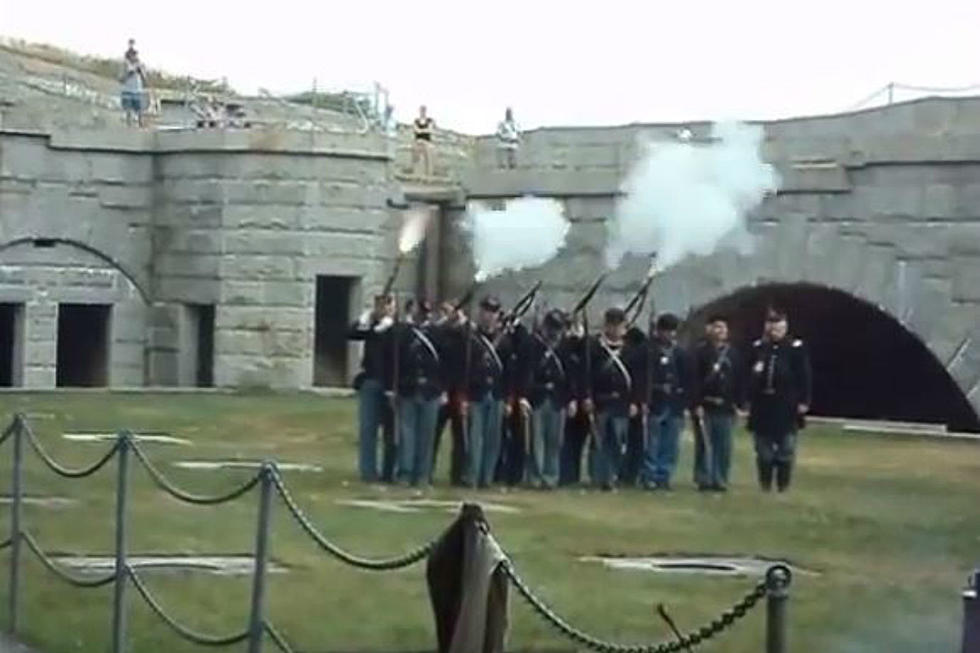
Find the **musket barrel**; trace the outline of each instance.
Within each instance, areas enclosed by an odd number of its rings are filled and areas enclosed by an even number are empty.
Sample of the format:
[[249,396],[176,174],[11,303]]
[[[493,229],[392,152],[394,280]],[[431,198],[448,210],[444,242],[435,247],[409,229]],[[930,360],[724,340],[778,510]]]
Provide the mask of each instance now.
[[399,254],[395,261],[394,267],[383,288],[382,296],[386,297],[390,294],[397,277],[403,257],[403,255]]
[[521,318],[532,306],[537,293],[542,285],[542,281],[538,280],[532,287],[532,288],[523,295],[507,315],[507,320]]
[[602,273],[596,280],[573,308],[569,314],[573,316],[583,310],[591,300],[606,277],[608,273]]
[[465,306],[470,303],[475,293],[477,285],[476,283],[473,283],[467,291],[454,306],[454,311],[459,311]]

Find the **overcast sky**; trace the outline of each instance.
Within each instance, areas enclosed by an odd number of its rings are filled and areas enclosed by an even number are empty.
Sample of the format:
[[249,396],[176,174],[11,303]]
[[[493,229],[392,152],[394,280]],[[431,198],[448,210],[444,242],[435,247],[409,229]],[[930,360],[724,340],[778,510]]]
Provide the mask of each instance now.
[[408,121],[422,102],[441,126],[473,132],[492,131],[505,106],[511,104],[522,127],[731,118],[754,119],[843,111],[890,81],[933,87],[962,87],[980,82],[980,1],[746,0],[741,2],[580,0],[471,2],[466,0],[337,1],[175,0],[152,4],[112,0],[0,0],[0,34],[62,45],[83,52],[120,56],[132,35],[147,65],[206,78],[226,77],[238,91],[253,92],[260,87],[279,92],[309,89],[315,77],[321,88],[369,88],[374,80],[388,87],[399,118]]

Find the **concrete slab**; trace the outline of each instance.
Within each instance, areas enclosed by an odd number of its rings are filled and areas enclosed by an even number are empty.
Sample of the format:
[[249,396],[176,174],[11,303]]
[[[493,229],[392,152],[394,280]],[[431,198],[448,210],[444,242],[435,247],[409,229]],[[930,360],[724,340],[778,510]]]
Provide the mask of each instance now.
[[934,431],[918,428],[907,428],[869,424],[845,424],[842,428],[844,432],[920,436],[924,436],[938,438],[959,439],[974,440],[980,441],[980,434],[976,433],[938,431]]
[[[262,465],[262,461],[233,460],[225,460],[205,461],[201,460],[195,461],[187,460],[189,461],[177,461],[173,463],[173,466],[184,469],[205,470],[234,469],[257,469]],[[277,467],[282,471],[318,472],[322,472],[323,468],[317,465],[301,463],[287,463],[277,462]]]
[[832,424],[844,426],[851,425],[886,428],[911,429],[938,434],[946,432],[946,425],[937,423],[915,422],[884,420],[880,420],[860,419],[809,415],[807,418],[808,422]]
[[[252,575],[254,568],[254,557],[240,555],[184,556],[145,555],[127,557],[127,563],[139,571],[152,571],[175,572],[198,571],[224,576]],[[85,574],[102,575],[115,569],[115,556],[51,556],[56,563],[79,573]],[[281,563],[270,560],[266,569],[271,573],[286,573],[289,568]]]
[[[116,434],[108,431],[101,432],[91,431],[80,431],[72,433],[62,433],[60,437],[73,442],[111,442],[115,440],[117,436]],[[155,444],[170,444],[188,446],[195,444],[186,438],[180,438],[170,435],[166,435],[154,433],[135,433],[133,436],[137,442],[147,442]]]
[[[334,503],[346,506],[368,508],[385,512],[406,513],[418,513],[428,511],[438,511],[452,513],[457,513],[461,508],[463,502],[448,500],[422,499],[391,500],[371,499],[339,499]],[[505,514],[517,514],[523,511],[519,508],[503,504],[489,503],[480,502],[481,507],[488,512],[495,512]]]
[[[22,496],[22,503],[23,505],[57,509],[61,509],[69,507],[78,503],[76,499],[66,497],[54,496],[32,495]],[[0,505],[10,505],[13,501],[11,495],[0,495]]]
[[0,653],[39,653],[37,649],[31,648],[14,639],[9,635],[5,633],[0,633]]
[[795,573],[806,575],[818,575],[817,572],[792,565],[785,561],[764,559],[755,557],[705,556],[654,556],[644,557],[586,556],[578,559],[583,562],[599,562],[609,568],[617,570],[663,573],[732,576],[762,576],[770,566],[777,564],[785,564]]

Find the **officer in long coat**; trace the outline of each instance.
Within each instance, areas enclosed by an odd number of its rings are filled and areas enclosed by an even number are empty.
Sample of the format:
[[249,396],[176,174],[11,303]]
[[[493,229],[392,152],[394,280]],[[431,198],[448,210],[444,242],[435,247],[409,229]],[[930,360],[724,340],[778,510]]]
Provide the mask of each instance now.
[[758,480],[763,491],[771,490],[774,474],[778,491],[785,491],[790,485],[795,458],[797,434],[805,425],[805,417],[811,404],[812,374],[808,352],[803,341],[789,335],[787,314],[779,309],[769,309],[766,316],[764,336],[753,344],[750,360],[749,387],[750,412],[748,426],[754,437],[757,458]]

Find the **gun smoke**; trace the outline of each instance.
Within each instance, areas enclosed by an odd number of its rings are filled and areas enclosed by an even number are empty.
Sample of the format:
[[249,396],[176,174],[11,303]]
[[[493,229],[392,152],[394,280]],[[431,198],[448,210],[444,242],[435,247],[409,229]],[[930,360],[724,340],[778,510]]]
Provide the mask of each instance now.
[[411,251],[424,239],[427,228],[432,215],[432,210],[428,208],[413,208],[403,212],[398,244],[400,254],[406,254]]
[[692,255],[707,256],[721,248],[735,248],[746,254],[751,246],[751,238],[745,223],[746,214],[760,203],[766,194],[777,189],[779,181],[775,168],[761,160],[759,149],[764,136],[762,128],[739,123],[718,123],[713,126],[711,143],[701,144],[682,142],[646,142],[642,157],[633,167],[622,185],[623,197],[618,201],[613,219],[609,222],[605,264],[611,269],[617,267],[627,253],[646,256],[656,253],[658,269],[665,269]]
[[505,272],[540,266],[555,256],[564,243],[570,226],[564,215],[562,203],[550,199],[525,197],[506,202],[504,210],[493,210],[478,204],[471,204],[467,209],[465,228],[469,235],[476,271],[475,280],[480,282]]

